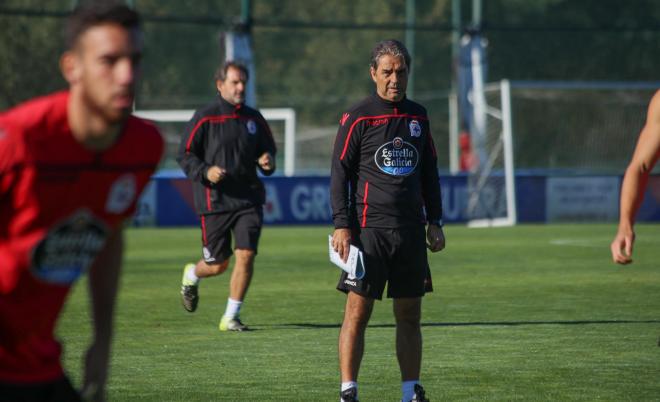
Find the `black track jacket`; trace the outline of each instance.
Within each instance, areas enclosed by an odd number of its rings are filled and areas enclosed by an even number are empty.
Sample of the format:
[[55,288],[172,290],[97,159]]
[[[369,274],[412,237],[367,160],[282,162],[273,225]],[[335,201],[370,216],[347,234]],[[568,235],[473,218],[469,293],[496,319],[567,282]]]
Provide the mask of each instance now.
[[[185,128],[179,148],[177,160],[187,176],[192,182],[196,210],[200,215],[237,210],[253,206],[262,205],[265,201],[265,192],[263,184],[256,174],[257,160],[264,152],[270,152],[274,157],[276,149],[271,131],[262,115],[256,110],[245,105],[233,105],[219,96],[215,101],[198,110]],[[215,165],[227,170],[227,175],[216,185],[207,180],[207,170]],[[273,171],[262,173],[272,175]]]
[[407,99],[394,103],[383,99],[375,93],[347,110],[342,117],[335,142],[331,170],[330,189],[334,228],[364,227],[393,228],[439,222],[442,216],[441,194],[437,166],[436,150],[431,136],[427,114],[424,107]]

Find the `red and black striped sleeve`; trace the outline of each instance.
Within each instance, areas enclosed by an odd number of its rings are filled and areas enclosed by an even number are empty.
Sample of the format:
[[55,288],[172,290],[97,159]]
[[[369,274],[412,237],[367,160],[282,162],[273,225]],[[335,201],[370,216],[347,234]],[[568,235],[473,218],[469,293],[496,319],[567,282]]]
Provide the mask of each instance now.
[[[257,151],[257,158],[266,152],[270,153],[274,157],[276,156],[277,150],[273,135],[271,130],[265,118],[257,111],[257,118],[261,128],[259,132]],[[259,171],[266,176],[270,176],[275,172],[276,168],[266,171],[259,167]]]
[[442,219],[442,205],[441,192],[437,164],[437,154],[434,142],[429,128],[430,124],[426,121],[427,128],[426,132],[427,136],[427,141],[423,150],[421,171],[422,189],[422,195],[424,200],[427,220],[428,224],[439,224]]
[[335,141],[332,159],[330,183],[330,195],[333,214],[333,221],[335,228],[347,228],[351,226],[352,217],[354,213],[351,209],[351,205],[354,205],[354,201],[350,197],[354,196],[354,191],[356,183],[356,173],[359,162],[360,141],[361,137],[359,119],[352,113],[344,113],[340,120],[340,124]]
[[195,113],[192,119],[189,121],[184,130],[179,147],[176,159],[188,178],[196,182],[206,183],[206,173],[210,166],[204,160],[204,137],[208,128],[208,119],[199,113]]

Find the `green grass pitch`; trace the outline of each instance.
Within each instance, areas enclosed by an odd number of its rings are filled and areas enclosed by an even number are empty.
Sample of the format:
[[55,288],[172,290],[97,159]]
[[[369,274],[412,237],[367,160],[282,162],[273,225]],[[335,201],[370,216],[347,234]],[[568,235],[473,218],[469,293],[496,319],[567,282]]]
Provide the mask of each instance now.
[[[421,379],[432,401],[482,400],[495,401],[660,401],[660,225],[639,225],[634,264],[623,268],[610,263],[609,244],[616,228],[612,225],[566,225],[523,225],[511,228],[469,229],[462,226],[447,226],[447,250],[429,257],[436,291],[423,299],[424,358]],[[199,229],[128,229],[126,236],[127,249],[117,313],[109,392],[110,401],[337,401],[339,382],[336,346],[345,297],[334,289],[339,272],[327,260],[327,236],[331,227],[265,227],[254,277],[241,318],[255,330],[245,333],[220,333],[216,327],[224,310],[228,289],[228,274],[201,282],[199,311],[192,314],[185,312],[178,299],[182,265],[197,258],[200,251]],[[367,332],[366,349],[359,380],[361,401],[399,401],[400,381],[394,349],[394,331],[390,300],[377,303]],[[82,355],[90,337],[86,285],[83,281],[73,290],[58,327],[58,335],[65,343],[65,367],[75,383],[80,384]]]

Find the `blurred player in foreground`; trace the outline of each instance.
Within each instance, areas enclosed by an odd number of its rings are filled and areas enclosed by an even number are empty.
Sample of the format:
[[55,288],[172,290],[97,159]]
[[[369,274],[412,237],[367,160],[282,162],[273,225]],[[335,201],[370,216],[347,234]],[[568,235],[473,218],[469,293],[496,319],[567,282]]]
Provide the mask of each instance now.
[[622,185],[620,200],[620,216],[617,234],[611,244],[611,252],[613,261],[620,264],[627,264],[632,263],[633,246],[635,241],[634,224],[636,215],[643,200],[650,174],[660,155],[660,90],[652,98],[648,108],[646,123],[640,134],[632,159],[626,170]]
[[377,44],[372,51],[370,72],[377,91],[352,107],[342,116],[336,139],[331,169],[331,197],[335,230],[332,238],[333,248],[346,260],[351,244],[358,246],[364,253],[365,275],[361,280],[342,273],[337,288],[347,294],[344,318],[339,338],[339,363],[342,382],[340,396],[343,402],[358,401],[357,379],[364,348],[365,331],[376,299],[381,299],[387,282],[387,297],[393,298],[393,310],[396,322],[396,350],[402,381],[402,402],[426,402],[424,388],[419,384],[422,354],[421,317],[421,300],[425,293],[432,290],[426,247],[435,253],[445,247],[445,239],[442,228],[442,205],[436,153],[425,108],[405,97],[411,60],[408,52],[400,41],[386,40]]
[[[0,401],[104,401],[113,329],[113,317],[123,252],[122,229],[125,221],[133,215],[138,198],[161,158],[164,142],[155,127],[131,115],[142,50],[142,38],[139,15],[125,6],[105,3],[76,9],[67,22],[67,48],[60,60],[61,70],[69,85],[69,90],[34,99],[0,114]],[[52,334],[71,285],[88,270],[93,328],[92,342],[85,356],[82,392],[78,394],[64,374],[61,362],[61,345]]]
[[[198,289],[201,278],[216,276],[228,269],[230,255],[235,254],[235,262],[230,281],[229,296],[224,314],[219,323],[219,331],[243,331],[249,329],[241,320],[239,314],[253,275],[254,264],[263,221],[263,205],[265,201],[265,189],[257,174],[257,169],[267,176],[274,173],[276,148],[269,125],[258,111],[244,104],[248,71],[246,67],[234,62],[226,62],[218,68],[215,78],[219,96],[212,102],[196,112],[186,128],[181,141],[177,160],[192,183],[196,210],[200,217],[202,233],[202,258],[196,263],[187,264],[182,275],[181,295],[184,308],[189,312],[195,312],[199,300]],[[232,232],[235,239],[232,253]]]

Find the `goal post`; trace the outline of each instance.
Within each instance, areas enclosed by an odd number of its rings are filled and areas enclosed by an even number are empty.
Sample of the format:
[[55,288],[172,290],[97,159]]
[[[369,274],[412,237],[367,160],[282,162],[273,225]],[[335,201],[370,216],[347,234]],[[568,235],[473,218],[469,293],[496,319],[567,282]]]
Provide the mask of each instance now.
[[474,151],[478,157],[478,164],[467,174],[468,186],[468,195],[467,214],[469,227],[513,226],[517,221],[515,180],[511,105],[511,86],[509,80],[503,80],[499,82],[483,85],[482,97],[477,94],[472,97],[476,105],[475,110],[475,119],[481,120],[481,124],[477,125],[482,132],[477,134],[478,140],[473,143]]

